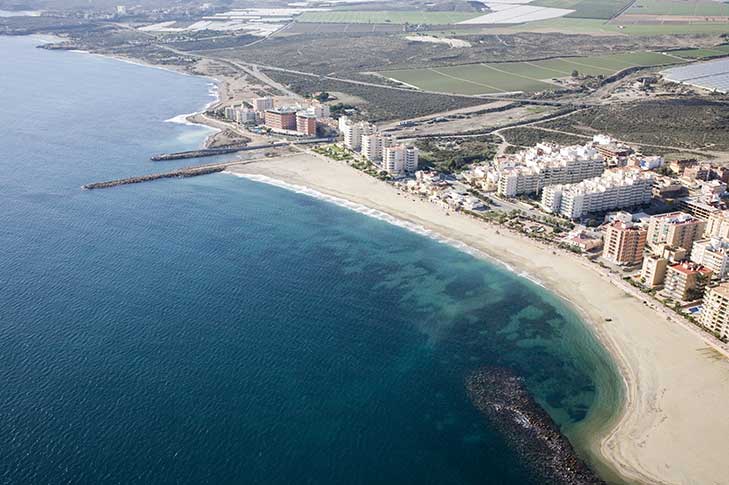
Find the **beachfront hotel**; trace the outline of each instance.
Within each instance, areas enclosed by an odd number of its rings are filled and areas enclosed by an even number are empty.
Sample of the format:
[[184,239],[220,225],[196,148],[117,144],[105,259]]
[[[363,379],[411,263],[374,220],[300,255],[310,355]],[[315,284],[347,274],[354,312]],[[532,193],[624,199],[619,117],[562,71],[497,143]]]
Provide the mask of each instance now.
[[517,154],[502,158],[498,162],[499,179],[497,185],[497,190],[500,195],[512,197],[523,194],[532,194],[539,193],[544,187],[559,184],[571,184],[590,178],[598,176],[604,172],[604,157],[591,145],[562,147],[558,145],[540,143],[536,146],[523,151]]
[[615,221],[606,228],[605,239],[603,253],[604,258],[616,264],[626,265],[639,264],[643,259],[643,255],[646,244],[647,231],[637,224],[620,221]]
[[296,109],[283,107],[281,108],[273,108],[265,111],[265,124],[266,126],[275,130],[280,130],[295,131],[297,127],[296,113]]
[[317,128],[318,124],[316,115],[312,112],[308,111],[300,111],[296,113],[296,131],[306,136],[317,136]]
[[706,267],[690,262],[683,262],[667,266],[663,295],[677,301],[686,301],[698,299],[703,294],[703,290],[710,280],[712,275],[712,271]]
[[578,219],[586,214],[642,205],[650,202],[652,195],[652,188],[653,178],[652,174],[633,169],[621,169],[607,171],[599,177],[587,179],[575,184],[561,185],[551,185],[544,188],[541,203],[542,209],[548,212],[562,215],[571,219]]
[[664,245],[683,248],[690,253],[694,242],[702,237],[705,226],[705,222],[689,214],[681,212],[670,213],[653,216],[649,219],[647,241],[648,245],[655,250],[662,248]]
[[719,338],[724,339],[729,338],[729,283],[724,283],[707,290],[704,297],[703,306],[698,319],[699,323],[708,330],[716,334]]

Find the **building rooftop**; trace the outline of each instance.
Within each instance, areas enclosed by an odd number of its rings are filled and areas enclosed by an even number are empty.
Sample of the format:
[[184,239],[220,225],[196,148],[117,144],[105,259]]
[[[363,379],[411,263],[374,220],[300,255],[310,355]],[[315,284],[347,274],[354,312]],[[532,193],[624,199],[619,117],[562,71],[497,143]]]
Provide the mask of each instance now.
[[634,185],[645,181],[652,182],[653,178],[652,174],[633,169],[615,169],[604,172],[602,176],[587,179],[575,184],[556,185],[553,189],[560,190],[569,191],[575,194],[579,194],[603,192],[611,188]]
[[603,156],[589,143],[585,145],[563,146],[555,144],[540,143],[535,146],[522,151],[518,153],[499,158],[498,162],[502,169],[512,171],[516,170],[525,173],[536,173],[545,168],[553,168],[566,166],[569,162],[584,161],[604,161]]
[[266,110],[267,113],[282,114],[293,114],[297,112],[297,108],[291,107],[277,107],[279,108],[274,108]]
[[727,299],[729,299],[729,283],[723,283],[719,285],[711,288],[710,289],[709,291],[714,292]]
[[697,274],[709,275],[713,272],[710,269],[698,264],[689,262],[681,262],[668,267],[674,270],[688,275]]
[[638,231],[643,230],[642,226],[638,224],[631,222],[626,222],[618,220],[612,222],[609,226],[615,229],[626,231]]
[[699,222],[700,220],[693,216],[689,214],[682,212],[672,212],[664,214],[655,215],[650,218],[655,219],[669,219],[666,222],[677,225],[690,223]]

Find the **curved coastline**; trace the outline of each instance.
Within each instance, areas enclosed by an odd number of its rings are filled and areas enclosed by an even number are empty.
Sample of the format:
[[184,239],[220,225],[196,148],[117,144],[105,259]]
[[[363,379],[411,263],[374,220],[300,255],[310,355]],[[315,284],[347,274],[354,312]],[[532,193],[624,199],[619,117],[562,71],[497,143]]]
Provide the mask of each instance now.
[[[450,246],[456,249],[499,266],[517,276],[524,279],[557,297],[581,320],[585,328],[596,340],[608,356],[609,364],[615,366],[607,372],[614,371],[615,376],[597,375],[596,398],[595,403],[588,416],[573,429],[563,431],[568,438],[575,443],[581,456],[604,477],[611,483],[622,483],[626,477],[606,464],[603,447],[605,439],[595,440],[594,433],[610,436],[611,430],[618,427],[628,409],[625,392],[635,380],[618,349],[608,337],[599,331],[599,327],[591,315],[568,295],[556,288],[551,287],[534,274],[516,264],[488,251],[488,248],[479,247],[435,231],[416,221],[404,217],[400,214],[396,216],[387,212],[382,208],[375,208],[347,198],[339,194],[329,193],[320,187],[316,189],[259,173],[243,173],[234,169],[222,173],[274,186],[333,204],[388,223]],[[616,376],[620,378],[620,384],[610,380]]]
[[[464,224],[459,228],[453,221],[469,219],[461,215],[453,215],[447,220],[428,217],[439,210],[429,202],[402,210],[393,210],[388,203],[403,197],[395,194],[395,189],[347,167],[343,182],[328,172],[334,163],[320,160],[324,167],[307,172],[311,167],[292,167],[293,161],[282,163],[272,158],[264,163],[232,168],[231,172],[248,175],[256,174],[308,188],[368,207],[375,207],[395,218],[424,226],[435,233],[457,233],[454,239],[479,251],[562,298],[582,316],[588,327],[610,354],[623,379],[624,396],[623,405],[596,430],[586,426],[575,431],[576,439],[588,444],[582,451],[598,458],[598,466],[608,468],[630,483],[729,483],[729,463],[716,451],[725,449],[729,440],[729,423],[723,425],[712,419],[705,409],[722,408],[729,399],[729,389],[721,389],[729,375],[729,362],[716,356],[700,337],[674,322],[667,321],[665,315],[650,309],[574,255],[543,246],[514,234],[502,234],[495,238],[491,228],[479,221],[480,231]],[[591,293],[581,285],[586,281],[596,284],[602,302],[591,301]],[[382,201],[366,191],[375,186],[391,191]],[[519,245],[539,254],[543,264],[526,254],[518,254]],[[567,263],[577,268],[568,275],[560,275],[560,265]],[[144,67],[155,67],[183,74],[180,70],[136,62]],[[617,318],[612,313],[613,308],[631,317]],[[703,434],[703,445],[696,448],[695,437]],[[683,414],[687,422],[669,425]],[[611,315],[614,321],[607,326],[604,315]],[[632,340],[631,331],[638,333],[637,343]],[[571,275],[575,281],[564,288]],[[579,275],[580,270],[589,275],[586,279]],[[104,56],[119,60],[130,61],[116,56]],[[490,229],[488,242],[482,237]],[[361,187],[352,191],[352,183]],[[704,380],[694,378],[700,372]],[[676,367],[684,372],[677,376]]]
[[[623,382],[620,391],[623,403],[611,414],[592,413],[583,423],[567,433],[587,459],[611,482],[646,483],[722,483],[728,468],[714,448],[728,442],[722,427],[695,412],[688,421],[684,416],[705,404],[696,398],[698,392],[716,406],[729,399],[729,391],[718,386],[729,374],[729,361],[712,358],[710,349],[700,337],[643,304],[579,256],[544,245],[462,214],[447,215],[433,204],[400,193],[394,188],[340,163],[310,153],[284,160],[272,159],[244,166],[230,166],[226,172],[314,195],[319,193],[332,202],[344,200],[350,209],[359,206],[377,211],[413,227],[423,228],[431,237],[457,241],[456,246],[472,248],[492,261],[498,261],[516,273],[548,289],[574,309],[609,354]],[[694,437],[694,428],[708,433],[706,446],[692,452],[684,453]],[[706,376],[702,380],[676,370],[676,362]]]

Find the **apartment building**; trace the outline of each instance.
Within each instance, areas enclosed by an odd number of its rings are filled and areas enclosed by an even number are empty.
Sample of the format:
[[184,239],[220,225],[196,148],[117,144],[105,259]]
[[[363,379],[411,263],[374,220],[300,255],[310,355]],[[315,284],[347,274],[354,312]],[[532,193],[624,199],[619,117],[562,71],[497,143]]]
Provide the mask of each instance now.
[[604,258],[616,264],[624,265],[630,265],[640,263],[643,259],[643,255],[646,243],[647,231],[636,224],[619,221],[615,221],[607,227],[605,235],[603,254]]
[[576,183],[586,179],[598,176],[604,171],[604,158],[592,145],[563,147],[557,145],[539,144],[518,154],[507,157],[499,161],[499,179],[497,185],[498,194],[512,197],[523,194],[538,193],[545,187],[551,185]]
[[381,161],[383,158],[383,153],[384,149],[392,144],[392,137],[376,132],[374,133],[362,135],[361,142],[361,154],[370,161],[377,162]]
[[653,288],[663,285],[669,260],[656,254],[651,254],[644,257],[641,272],[641,280],[646,287]]
[[720,279],[725,279],[729,274],[729,240],[725,240],[720,238],[712,238],[696,241],[693,245],[690,259],[694,262],[702,265],[712,270],[714,276]]
[[712,213],[707,220],[704,233],[704,236],[709,238],[714,237],[729,239],[729,211],[725,210]]
[[256,112],[260,113],[264,113],[268,110],[274,109],[274,103],[272,97],[262,97],[254,100],[254,108]]
[[678,200],[677,205],[678,209],[706,222],[713,214],[720,211],[719,208],[707,203],[699,198],[694,197],[692,198],[686,198]]
[[361,148],[362,140],[362,136],[372,134],[376,132],[376,127],[373,125],[362,121],[356,122],[345,116],[339,118],[339,129],[344,138],[344,145],[351,150],[359,151]]
[[666,273],[663,293],[667,297],[677,301],[688,301],[700,298],[703,293],[703,290],[711,279],[712,274],[711,270],[700,265],[690,262],[683,262],[668,266]]
[[648,245],[655,250],[661,248],[665,245],[672,247],[679,247],[685,249],[689,254],[694,242],[702,237],[705,225],[704,221],[683,212],[674,212],[653,216],[649,219],[647,241]]
[[415,147],[400,144],[398,145],[393,145],[383,148],[382,168],[388,173],[392,175],[401,175],[405,173],[413,173],[418,169],[419,149]]
[[724,283],[707,290],[704,297],[703,306],[698,318],[699,323],[708,330],[714,333],[720,338],[725,339],[729,338],[729,283]]
[[257,122],[258,118],[256,111],[247,108],[243,106],[237,107],[233,106],[229,106],[224,109],[224,117],[229,120],[234,121],[240,124],[254,124]]
[[591,178],[575,184],[563,185],[553,185],[545,187],[542,193],[541,206],[545,211],[562,215],[571,219],[578,219],[586,214],[636,206],[649,203],[651,199],[653,178],[652,174],[633,169],[617,169],[604,172],[602,176]]

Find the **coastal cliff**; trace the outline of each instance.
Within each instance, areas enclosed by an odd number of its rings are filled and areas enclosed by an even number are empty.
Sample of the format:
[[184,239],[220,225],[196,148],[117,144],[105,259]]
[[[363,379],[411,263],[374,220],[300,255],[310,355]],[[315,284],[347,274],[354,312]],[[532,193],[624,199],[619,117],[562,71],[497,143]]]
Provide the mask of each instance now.
[[471,375],[466,382],[469,397],[477,408],[488,418],[490,422],[505,438],[508,444],[539,476],[546,483],[573,485],[596,485],[606,483],[595,475],[577,455],[571,445],[548,414],[539,406],[526,389],[522,379],[506,368],[484,368]]

